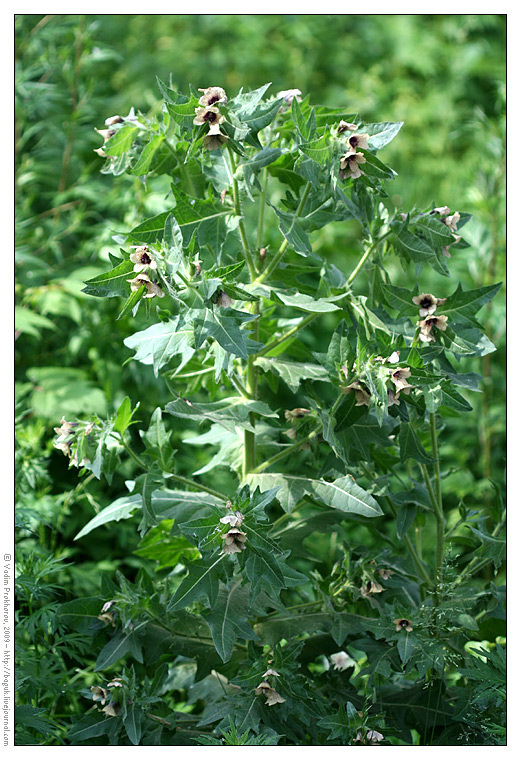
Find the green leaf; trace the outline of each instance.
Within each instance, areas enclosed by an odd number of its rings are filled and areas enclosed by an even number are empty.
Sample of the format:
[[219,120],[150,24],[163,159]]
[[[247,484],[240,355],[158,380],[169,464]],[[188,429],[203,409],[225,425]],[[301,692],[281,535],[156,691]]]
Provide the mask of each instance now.
[[133,263],[129,260],[124,260],[117,266],[108,272],[99,275],[85,282],[85,286],[82,290],[82,292],[98,297],[115,297],[128,296],[130,288],[127,280],[134,278]]
[[75,744],[110,733],[114,728],[114,726],[119,724],[119,720],[116,717],[100,718],[96,715],[89,714],[73,725],[67,734],[67,739],[71,744]]
[[397,310],[400,316],[403,315],[414,315],[418,313],[418,307],[412,302],[412,298],[417,294],[415,292],[403,287],[382,283],[382,289],[386,299],[390,307]]
[[129,705],[126,710],[126,714],[123,720],[123,724],[129,740],[133,746],[139,745],[142,734],[142,728],[143,714],[141,710],[134,705]]
[[400,540],[404,537],[416,518],[417,508],[416,504],[409,504],[401,507],[398,511],[396,523],[396,531],[398,539]]
[[209,606],[213,607],[217,596],[219,585],[218,575],[219,571],[218,565],[223,561],[226,555],[221,554],[217,558],[213,557],[194,562],[187,562],[188,574],[181,583],[170,602],[167,609],[171,612],[184,608],[196,600],[202,597],[206,600]]
[[314,312],[318,313],[336,311],[342,309],[333,302],[344,299],[346,296],[344,293],[330,298],[318,298],[297,292],[291,293],[286,291],[271,289],[272,297],[286,305],[301,309],[308,312]]
[[438,247],[449,245],[454,242],[454,238],[448,226],[442,223],[439,219],[434,216],[428,215],[423,215],[414,221],[414,225],[421,228],[431,245]]
[[138,127],[130,124],[125,124],[116,131],[116,134],[111,137],[103,146],[105,153],[110,156],[119,156],[128,151],[132,144],[135,135],[139,129]]
[[228,588],[220,582],[218,595],[210,613],[204,616],[211,632],[215,647],[223,662],[227,662],[231,657],[236,640],[240,637],[250,640],[256,640],[257,637],[247,620],[248,601],[249,593],[247,588],[240,586],[240,580]]
[[112,521],[117,521],[129,518],[137,508],[141,508],[141,495],[135,494],[119,498],[100,512],[84,526],[78,534],[74,537],[74,541],[86,535],[95,529],[102,525]]
[[123,436],[126,431],[131,424],[132,417],[139,407],[139,403],[133,411],[129,397],[128,396],[124,398],[117,411],[113,426],[113,429],[118,432]]
[[93,623],[99,623],[98,616],[101,611],[102,603],[98,597],[85,597],[61,604],[57,613],[57,618],[61,624],[68,626],[82,633],[86,633],[92,630]]
[[142,176],[149,172],[155,154],[160,147],[164,139],[164,135],[160,134],[157,134],[152,136],[150,140],[144,148],[130,173],[137,176]]
[[312,254],[312,250],[309,238],[299,220],[295,215],[287,213],[271,205],[279,220],[279,230],[297,254],[304,256],[308,256]]
[[196,421],[202,421],[207,420],[217,423],[231,432],[235,432],[236,426],[255,432],[249,420],[251,411],[265,417],[278,418],[277,414],[270,409],[264,402],[256,401],[249,401],[236,397],[231,397],[216,402],[206,403],[191,402],[180,398],[167,404],[165,411],[175,416]]
[[280,98],[263,106],[259,105],[252,113],[246,115],[243,110],[241,114],[241,119],[250,129],[254,133],[256,133],[270,124],[276,117],[280,109],[284,102],[284,98]]
[[174,465],[174,454],[170,442],[170,434],[167,434],[162,418],[161,408],[157,407],[153,412],[147,432],[141,430],[140,434],[146,448],[146,452],[151,458],[157,462],[163,471],[167,472],[171,472]]
[[421,463],[430,464],[435,461],[426,451],[411,424],[403,421],[400,426],[399,440],[400,450],[400,462],[406,462],[409,458]]
[[153,364],[154,374],[158,376],[159,369],[169,362],[173,356],[181,355],[181,363],[178,369],[188,362],[195,352],[194,345],[194,338],[192,325],[186,323],[182,315],[178,315],[166,322],[162,321],[124,339],[124,345],[131,349],[136,351],[134,359],[144,364]]
[[319,164],[326,164],[331,154],[329,135],[324,133],[322,136],[314,140],[300,144],[297,149]]
[[469,526],[473,534],[482,541],[481,553],[480,557],[492,559],[495,567],[496,571],[501,567],[505,558],[506,542],[504,537],[499,537],[487,534],[483,531],[471,526]]
[[[209,338],[215,339],[224,350],[243,359],[247,359],[248,355],[258,351],[261,345],[247,337],[247,331],[241,330],[241,325],[256,319],[257,315],[228,308],[221,308],[217,307],[213,309],[207,309],[203,312],[199,312],[194,318],[194,335],[196,348],[198,348]],[[247,329],[253,331],[253,325]]]
[[282,486],[277,496],[285,512],[292,512],[295,506],[305,495],[309,495],[326,505],[347,513],[354,513],[369,517],[379,516],[383,513],[376,500],[359,486],[348,476],[339,478],[332,482],[276,473],[252,474],[247,475],[247,481],[253,487],[258,487],[263,491],[276,486]]
[[403,229],[394,235],[393,239],[398,247],[414,262],[420,263],[431,260],[436,256],[435,251],[423,240],[409,230]]
[[301,381],[305,380],[324,381],[328,381],[328,374],[325,368],[317,364],[302,362],[296,362],[279,358],[259,357],[254,363],[266,372],[274,372],[280,376],[293,392],[297,391]]
[[46,329],[57,330],[56,325],[46,317],[39,314],[25,307],[15,306],[15,331],[32,335],[39,338],[40,336],[40,332],[39,328]]
[[153,467],[137,477],[135,481],[135,491],[140,491],[142,498],[142,519],[138,528],[139,532],[143,536],[148,529],[157,525],[158,520],[152,498],[152,494],[159,486],[163,484],[163,478],[156,464]]
[[161,239],[163,236],[166,220],[172,214],[172,210],[159,214],[146,220],[131,230],[128,234],[129,238],[134,241],[143,244],[152,244]]
[[187,247],[196,231],[199,245],[210,245],[214,251],[220,251],[230,228],[230,220],[234,213],[234,209],[215,203],[210,199],[191,198],[176,185],[172,185],[172,190],[176,203],[174,211],[176,219],[183,234],[184,247]]
[[472,290],[464,291],[463,290],[460,282],[455,291],[447,298],[446,303],[439,309],[444,315],[461,314],[471,316],[475,315],[478,311],[498,293],[502,286],[502,282],[490,286],[486,286]]
[[103,648],[99,654],[96,662],[94,670],[99,671],[106,669],[126,655],[131,654],[138,662],[143,663],[141,646],[137,633],[148,624],[148,621],[142,621],[136,625],[130,630],[117,632]]
[[364,133],[370,134],[369,147],[374,150],[379,150],[391,142],[398,133],[403,125],[404,122],[385,122],[381,123],[362,124],[357,132]]
[[139,303],[146,292],[146,288],[143,284],[138,290],[131,292],[126,301],[122,309],[118,315],[116,319],[119,320],[121,319],[131,312],[137,305]]
[[409,635],[409,633],[405,631],[400,631],[399,638],[397,643],[397,647],[400,658],[404,664],[408,661],[414,652],[415,648],[415,641],[413,637]]

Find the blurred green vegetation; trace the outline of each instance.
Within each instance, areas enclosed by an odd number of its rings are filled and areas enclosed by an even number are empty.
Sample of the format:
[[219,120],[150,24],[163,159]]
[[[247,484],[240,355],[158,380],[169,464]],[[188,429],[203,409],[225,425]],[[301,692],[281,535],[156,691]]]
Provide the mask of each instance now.
[[[144,325],[144,315],[115,321],[122,304],[81,294],[84,280],[108,268],[108,252],[119,253],[112,236],[167,207],[168,184],[163,177],[150,181],[146,189],[138,178],[99,175],[104,161],[93,152],[102,142],[96,131],[108,116],[134,109],[152,113],[160,107],[156,76],[182,91],[194,87],[222,86],[231,94],[272,82],[271,92],[298,87],[313,102],[356,111],[364,121],[404,121],[400,134],[386,150],[385,160],[399,175],[388,187],[388,204],[405,211],[434,202],[475,216],[464,230],[471,251],[451,256],[451,282],[433,273],[422,275],[421,290],[446,295],[461,281],[465,289],[505,280],[505,123],[506,15],[109,15],[18,15],[15,22],[16,136],[16,308],[17,476],[19,555],[74,561],[56,566],[54,582],[75,596],[97,593],[100,570],[134,572],[143,562],[133,554],[135,528],[130,522],[109,526],[92,542],[71,540],[94,512],[120,496],[132,471],[123,467],[110,486],[90,480],[86,489],[62,453],[52,448],[53,427],[64,413],[71,418],[92,412],[112,414],[126,395],[141,403],[140,418],[147,421],[153,409],[169,401],[168,389],[138,362],[125,363],[130,354],[122,339]],[[498,351],[482,360],[461,361],[461,370],[482,374],[482,393],[467,396],[475,411],[470,415],[450,418],[440,438],[448,508],[455,512],[462,499],[468,508],[490,504],[495,496],[490,480],[503,485],[505,461],[505,289],[481,316]],[[313,245],[344,271],[352,271],[360,254],[360,230],[335,222],[317,233]],[[174,433],[179,474],[189,474],[196,468],[181,444],[182,432]],[[49,639],[35,635],[37,656],[44,656]],[[314,349],[321,350],[322,336],[317,328]],[[357,279],[357,292],[364,292],[364,276]]]

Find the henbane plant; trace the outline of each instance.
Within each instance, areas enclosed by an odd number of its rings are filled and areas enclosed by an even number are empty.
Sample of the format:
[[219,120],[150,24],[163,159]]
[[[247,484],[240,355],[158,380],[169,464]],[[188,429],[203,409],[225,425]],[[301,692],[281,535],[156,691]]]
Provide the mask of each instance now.
[[[111,257],[113,269],[86,282],[87,295],[121,299],[120,319],[144,311],[150,324],[124,339],[133,361],[143,363],[171,391],[171,400],[152,414],[147,428],[135,435],[139,403],[126,398],[111,419],[62,420],[55,443],[75,465],[110,480],[120,461],[131,459],[136,471],[128,492],[95,516],[80,532],[79,539],[108,522],[140,513],[138,555],[154,557],[151,547],[161,534],[161,567],[170,569],[161,581],[140,578],[140,592],[115,586],[100,618],[113,633],[97,660],[101,671],[127,654],[141,662],[157,626],[170,637],[159,657],[168,664],[177,651],[196,660],[202,678],[213,669],[225,674],[226,688],[207,708],[200,725],[215,724],[229,743],[245,743],[249,730],[263,743],[311,744],[409,742],[402,712],[392,709],[394,695],[406,688],[421,703],[427,693],[434,701],[415,727],[426,744],[460,721],[447,690],[448,676],[466,662],[464,618],[471,631],[476,610],[467,585],[482,567],[501,564],[500,541],[505,517],[501,511],[492,530],[480,505],[460,508],[460,519],[448,518],[440,444],[446,418],[472,412],[466,392],[478,390],[479,375],[457,371],[461,359],[483,356],[495,350],[475,315],[499,291],[499,284],[468,291],[450,281],[450,261],[467,253],[462,231],[470,216],[435,199],[429,208],[391,209],[386,187],[396,174],[380,157],[403,123],[366,123],[353,110],[312,105],[295,89],[268,96],[268,85],[230,97],[221,86],[205,87],[183,96],[159,81],[163,102],[159,115],[111,116],[102,130],[103,174],[139,176],[145,183],[162,174],[172,178],[165,210],[113,239],[121,249]],[[110,694],[103,730],[81,722],[72,738],[107,735],[113,744],[122,733],[133,744],[144,742],[151,709],[137,697],[135,677],[127,674],[115,689],[98,686],[93,701]],[[354,263],[343,270],[321,254],[322,231],[331,223],[345,225],[361,241],[358,262],[349,249],[341,259]],[[178,472],[170,435],[183,430],[184,447],[205,447],[206,464],[188,475]],[[234,473],[230,490],[221,493],[204,476],[220,466]],[[474,539],[472,557],[447,550],[466,525]],[[308,336],[316,330],[325,337],[320,351],[310,350]],[[435,293],[428,292],[429,270],[442,277]],[[434,535],[434,553],[426,552],[423,535]],[[492,583],[483,595],[498,604]],[[171,713],[165,725],[177,726]]]

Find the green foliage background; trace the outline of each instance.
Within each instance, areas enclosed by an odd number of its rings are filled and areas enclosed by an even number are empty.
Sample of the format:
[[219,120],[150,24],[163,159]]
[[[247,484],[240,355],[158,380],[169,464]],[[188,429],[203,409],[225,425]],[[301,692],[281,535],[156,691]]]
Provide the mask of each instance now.
[[[23,581],[19,605],[36,619],[23,633],[26,650],[19,693],[21,704],[49,707],[44,716],[32,712],[19,736],[19,743],[56,742],[68,713],[78,711],[81,700],[69,678],[75,656],[60,639],[52,611],[58,601],[97,594],[100,572],[133,574],[145,562],[134,554],[136,526],[127,521],[104,528],[93,542],[71,540],[96,511],[120,496],[131,471],[116,473],[110,487],[90,481],[87,488],[50,440],[61,416],[114,413],[126,395],[140,404],[141,420],[170,399],[167,388],[143,365],[125,361],[132,355],[122,342],[145,318],[114,320],[121,305],[82,294],[83,281],[108,268],[109,252],[119,252],[111,236],[164,209],[168,184],[164,177],[152,181],[147,193],[139,180],[99,175],[103,161],[93,152],[102,142],[93,127],[103,128],[104,118],[131,108],[152,113],[159,103],[156,76],[179,90],[220,84],[231,94],[272,81],[272,92],[297,87],[315,103],[345,107],[362,115],[365,121],[405,121],[403,129],[386,151],[386,160],[398,172],[388,204],[406,208],[434,203],[474,214],[464,236],[473,245],[473,259],[453,253],[450,270],[466,289],[505,280],[505,15],[238,15],[57,15],[21,15],[16,18],[16,338],[18,553]],[[483,374],[482,395],[472,394],[472,418],[452,417],[443,432],[441,455],[448,474],[444,482],[453,510],[467,494],[487,505],[495,496],[490,482],[503,483],[505,436],[505,311],[504,289],[481,317],[498,351],[482,360],[467,360],[465,370]],[[315,241],[322,254],[345,271],[353,269],[361,253],[358,231],[336,222],[323,229]],[[198,467],[181,445],[182,435],[175,433],[177,472],[190,474]],[[217,469],[214,482],[219,489],[230,475]],[[441,277],[430,273],[429,289],[435,293]],[[321,350],[323,336],[315,329],[313,350]],[[59,695],[64,689],[70,701],[65,707]],[[41,657],[51,646],[52,656],[44,664]],[[88,667],[89,652],[77,666]]]

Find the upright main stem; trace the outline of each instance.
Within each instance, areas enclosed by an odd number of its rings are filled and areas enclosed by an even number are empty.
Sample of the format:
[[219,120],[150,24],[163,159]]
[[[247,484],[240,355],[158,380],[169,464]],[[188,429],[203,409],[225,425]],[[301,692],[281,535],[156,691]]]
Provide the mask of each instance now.
[[435,511],[437,531],[436,552],[436,581],[438,585],[442,583],[443,579],[443,561],[445,534],[445,522],[443,510],[441,480],[441,476],[437,438],[436,423],[434,413],[430,413],[430,425],[432,449],[433,458],[435,459],[434,468],[436,492],[433,504]]

